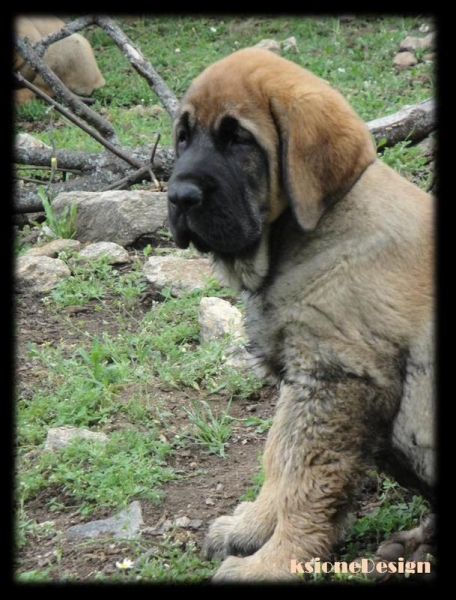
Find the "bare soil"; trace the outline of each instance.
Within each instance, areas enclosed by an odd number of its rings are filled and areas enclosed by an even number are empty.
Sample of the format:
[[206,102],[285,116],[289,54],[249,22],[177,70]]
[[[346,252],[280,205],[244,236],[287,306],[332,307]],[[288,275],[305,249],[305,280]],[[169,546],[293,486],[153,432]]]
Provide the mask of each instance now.
[[[234,432],[226,449],[226,458],[209,454],[203,446],[193,443],[170,457],[169,464],[179,472],[179,479],[167,483],[164,488],[164,495],[160,505],[140,499],[146,532],[141,535],[141,544],[146,549],[161,537],[147,533],[147,527],[153,528],[164,521],[186,515],[191,519],[200,519],[204,523],[196,530],[178,530],[175,534],[194,541],[200,546],[210,521],[216,517],[233,511],[243,493],[252,485],[252,476],[258,471],[260,455],[267,435],[248,430],[243,426],[234,426]],[[41,297],[30,293],[17,293],[15,298],[16,356],[16,390],[18,395],[32,398],[40,383],[40,373],[35,370],[27,355],[28,344],[49,344],[63,349],[86,343],[83,332],[88,332],[95,337],[103,332],[116,333],[118,326],[113,316],[117,312],[112,299],[107,298],[100,309],[100,302],[90,302],[85,306],[64,308],[57,314],[41,302]],[[17,573],[50,568],[48,578],[59,580],[63,576],[79,581],[91,580],[97,572],[107,574],[116,570],[115,563],[132,554],[130,545],[114,540],[80,540],[66,539],[54,533],[48,539],[32,541],[17,552],[15,569]],[[53,520],[56,532],[62,532],[72,525],[112,516],[113,510],[97,510],[88,517],[82,516],[75,507],[50,512],[49,499],[52,495],[65,503],[65,498],[59,490],[48,488],[26,506],[27,517],[39,523]],[[230,415],[241,418],[253,415],[265,419],[273,415],[277,394],[275,388],[265,386],[260,393],[246,401],[232,403]],[[172,430],[179,431],[187,423],[181,407],[190,401],[185,393],[161,386],[149,394],[166,402],[166,410],[173,415],[170,419]],[[131,327],[134,327],[139,314],[148,311],[155,293],[151,288],[142,297],[133,313]],[[215,410],[226,407],[226,398],[221,395],[210,399]],[[127,422],[112,422],[106,431],[133,426]],[[70,337],[65,321],[67,317],[77,322],[78,328],[72,329]],[[125,398],[132,396],[125,390]]]

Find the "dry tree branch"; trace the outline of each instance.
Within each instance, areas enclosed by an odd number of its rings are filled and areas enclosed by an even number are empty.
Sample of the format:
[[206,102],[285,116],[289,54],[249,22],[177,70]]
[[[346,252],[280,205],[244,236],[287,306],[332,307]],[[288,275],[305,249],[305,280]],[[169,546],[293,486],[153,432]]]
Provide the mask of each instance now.
[[[78,174],[82,171],[79,169],[75,169],[60,167],[43,166],[33,165],[24,165],[20,166],[16,165],[16,169],[23,171],[34,170],[41,170],[46,171],[50,170],[59,171]],[[55,157],[55,152],[53,152],[53,156]]]
[[16,37],[15,44],[15,48],[20,55],[38,72],[46,83],[53,91],[59,101],[67,105],[78,116],[83,119],[113,144],[120,145],[115,132],[111,124],[94,111],[84,104],[76,95],[71,92],[55,74],[41,57],[37,56],[32,47],[27,40]]
[[106,187],[102,191],[118,190],[123,189],[127,187],[144,179],[146,175],[150,175],[150,165],[143,165],[140,169]]
[[31,83],[18,73],[14,73],[15,78],[23,85],[29,89],[52,106],[59,112],[102,145],[134,167],[139,168],[141,167],[141,163],[121,150],[120,148],[111,143],[101,136],[98,132],[91,129],[80,119],[69,111],[56,101],[36,86]]
[[136,171],[117,181],[107,187],[102,191],[107,191],[115,189],[123,189],[146,178],[146,175],[149,175],[150,179],[158,190],[162,190],[160,182],[157,179],[152,169],[157,148],[161,136],[158,132],[152,151],[149,163],[144,165]]
[[90,153],[81,151],[61,150],[57,150],[54,152],[50,149],[25,148],[17,147],[14,150],[14,158],[16,163],[22,165],[33,165],[39,169],[50,165],[52,157],[55,157],[59,166],[63,168],[79,170],[84,170],[90,165],[98,163],[101,153]]
[[407,106],[395,113],[367,122],[367,126],[377,143],[382,140],[386,140],[384,146],[392,146],[401,141],[409,140],[415,142],[420,140],[426,137],[436,129],[435,118],[435,102],[433,98],[410,106]]
[[97,16],[93,19],[117,45],[129,61],[135,70],[146,80],[165,108],[173,119],[175,115],[178,107],[178,101],[172,92],[160,76],[128,37],[115,22],[113,19],[105,16]]

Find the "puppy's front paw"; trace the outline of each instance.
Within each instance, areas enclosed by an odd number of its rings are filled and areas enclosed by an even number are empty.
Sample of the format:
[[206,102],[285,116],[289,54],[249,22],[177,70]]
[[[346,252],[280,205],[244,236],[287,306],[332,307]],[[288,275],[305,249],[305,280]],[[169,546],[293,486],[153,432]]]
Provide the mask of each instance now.
[[257,551],[265,542],[271,534],[275,523],[264,523],[259,519],[259,515],[255,509],[255,503],[249,502],[243,502],[236,507],[233,516],[223,516],[216,519],[211,525],[203,547],[203,553],[208,559],[215,558],[223,559],[230,555],[247,556]]
[[289,568],[280,568],[280,564],[275,561],[267,560],[267,556],[263,557],[260,551],[253,555],[245,558],[230,556],[223,562],[213,578],[213,582],[218,583],[252,583],[267,582],[271,583],[276,582],[296,582],[296,577],[292,575]]
[[225,559],[229,554],[230,545],[229,542],[229,535],[236,522],[236,516],[223,516],[216,519],[211,525],[203,546],[203,555],[209,560],[214,558]]

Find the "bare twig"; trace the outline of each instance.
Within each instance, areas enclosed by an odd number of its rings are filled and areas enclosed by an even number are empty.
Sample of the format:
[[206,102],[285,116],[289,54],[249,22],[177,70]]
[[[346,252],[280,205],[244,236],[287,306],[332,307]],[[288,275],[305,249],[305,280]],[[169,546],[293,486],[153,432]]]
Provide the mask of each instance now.
[[178,106],[178,101],[172,92],[160,76],[153,68],[138,49],[115,22],[111,18],[104,16],[97,16],[93,19],[114,41],[128,59],[133,67],[148,83],[172,118],[175,116]]
[[141,163],[121,150],[121,149],[105,139],[96,131],[88,127],[85,123],[40,89],[29,82],[21,75],[15,72],[14,76],[20,83],[32,91],[38,96],[50,104],[63,115],[93,138],[98,142],[132,166],[137,168],[141,168]]
[[146,178],[145,176],[148,175],[150,180],[154,183],[155,187],[161,191],[162,187],[160,183],[157,179],[152,169],[156,152],[161,135],[158,133],[153,147],[149,164],[144,164],[141,168],[125,177],[110,185],[102,191],[108,191],[114,189],[123,189]]
[[17,176],[15,176],[14,179],[18,181],[21,181],[31,183],[35,183],[41,185],[42,185],[47,182],[44,181],[32,178]]
[[67,23],[61,28],[53,32],[42,38],[33,44],[33,50],[37,53],[39,57],[43,56],[45,51],[48,46],[85,28],[94,23],[94,17],[92,16],[79,18]]
[[149,167],[150,175],[151,179],[155,186],[155,187],[161,191],[161,184],[156,178],[152,170],[152,165],[153,167],[155,155],[157,148],[161,135],[159,132],[157,135],[157,137],[152,150],[150,161],[150,169]]
[[150,165],[144,165],[144,166],[127,176],[117,181],[103,189],[102,191],[106,191],[118,189],[123,189],[126,187],[144,179],[146,175],[150,175]]
[[150,160],[151,165],[153,165],[156,152],[161,135],[159,132],[157,135],[157,137],[153,147]]
[[[46,63],[43,58],[39,57],[25,38],[23,39],[16,37],[15,42],[15,49],[41,76],[47,85],[53,90],[58,100],[68,106],[78,116],[83,119],[113,144],[120,145],[115,132],[111,124],[90,108],[83,103],[77,96],[70,91],[50,68]],[[24,84],[23,79],[20,83]]]

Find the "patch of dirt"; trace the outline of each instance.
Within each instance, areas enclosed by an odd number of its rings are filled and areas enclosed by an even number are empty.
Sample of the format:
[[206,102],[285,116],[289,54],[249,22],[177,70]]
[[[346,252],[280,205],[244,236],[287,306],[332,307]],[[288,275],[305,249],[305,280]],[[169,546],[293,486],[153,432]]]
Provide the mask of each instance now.
[[[179,478],[164,485],[162,501],[158,504],[140,499],[145,527],[153,528],[166,520],[184,516],[202,521],[202,525],[196,530],[179,529],[172,535],[184,537],[184,542],[192,540],[200,547],[210,521],[218,516],[232,512],[241,497],[252,484],[252,478],[258,470],[259,458],[265,443],[266,433],[258,433],[235,420],[232,437],[226,447],[226,458],[208,454],[205,448],[195,443],[187,444],[169,457],[168,463],[179,473]],[[50,521],[54,522],[54,530],[46,537],[30,541],[15,557],[17,573],[48,570],[47,577],[57,580],[68,576],[77,581],[93,579],[96,573],[110,574],[118,570],[114,564],[131,555],[131,544],[112,539],[84,540],[67,539],[58,534],[73,525],[112,516],[114,510],[97,510],[88,517],[80,514],[75,507],[50,511],[49,499],[56,496],[66,505],[72,504],[57,488],[47,488],[25,507],[28,518],[39,523]],[[18,396],[32,398],[40,384],[40,372],[28,354],[29,344],[60,346],[64,355],[74,353],[74,345],[87,345],[87,333],[94,337],[106,332],[112,335],[118,332],[114,299],[107,298],[101,305],[96,300],[83,306],[70,307],[57,310],[44,304],[41,296],[22,292],[15,297],[16,354],[16,386]],[[188,420],[181,407],[190,406],[190,395],[158,383],[155,389],[153,381],[148,389],[149,396],[160,402],[170,415],[162,434],[166,436],[188,427]],[[230,415],[239,420],[254,415],[265,420],[273,415],[278,391],[270,387],[265,387],[247,401],[231,403]],[[161,298],[149,287],[131,313],[131,328],[135,327],[138,319],[150,309],[152,300]],[[210,397],[211,408],[216,412],[226,409],[226,397],[221,393]],[[160,536],[145,532],[140,539],[145,550],[161,540]],[[121,419],[112,422],[105,428],[106,432],[134,425]],[[127,387],[119,392],[119,401],[130,399],[133,391]],[[123,315],[123,328],[129,316]]]

